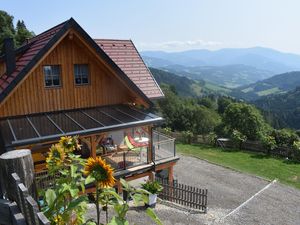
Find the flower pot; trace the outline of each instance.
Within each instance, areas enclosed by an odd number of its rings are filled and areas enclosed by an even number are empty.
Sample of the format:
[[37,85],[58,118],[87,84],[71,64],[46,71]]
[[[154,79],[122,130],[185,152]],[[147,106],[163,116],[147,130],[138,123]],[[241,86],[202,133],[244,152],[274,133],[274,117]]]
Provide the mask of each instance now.
[[149,196],[148,203],[149,207],[150,207],[154,208],[156,204],[157,200],[157,194],[150,194]]

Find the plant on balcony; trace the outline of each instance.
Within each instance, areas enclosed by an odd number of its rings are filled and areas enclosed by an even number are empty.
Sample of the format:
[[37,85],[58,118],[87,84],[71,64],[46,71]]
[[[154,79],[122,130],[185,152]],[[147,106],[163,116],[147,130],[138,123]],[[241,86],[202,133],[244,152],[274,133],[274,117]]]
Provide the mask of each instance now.
[[147,204],[151,207],[155,207],[157,200],[157,194],[161,192],[163,189],[163,187],[156,181],[152,181],[148,180],[147,182],[142,184],[142,188],[149,192]]

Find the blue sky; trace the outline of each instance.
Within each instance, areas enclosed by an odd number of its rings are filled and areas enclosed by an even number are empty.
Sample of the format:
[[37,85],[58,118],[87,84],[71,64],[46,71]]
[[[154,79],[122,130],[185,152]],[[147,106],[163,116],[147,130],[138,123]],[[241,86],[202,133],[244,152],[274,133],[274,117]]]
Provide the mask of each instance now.
[[83,1],[75,0],[51,0],[47,1],[29,0],[1,0],[0,8],[6,11],[17,19],[23,19],[28,27],[37,34],[67,19],[72,17],[94,38],[132,39],[140,50],[156,50],[175,51],[204,48],[213,50],[223,48],[239,48],[259,46],[272,48],[282,51],[300,54],[300,1],[296,0],[180,0],[98,0],[87,0]]

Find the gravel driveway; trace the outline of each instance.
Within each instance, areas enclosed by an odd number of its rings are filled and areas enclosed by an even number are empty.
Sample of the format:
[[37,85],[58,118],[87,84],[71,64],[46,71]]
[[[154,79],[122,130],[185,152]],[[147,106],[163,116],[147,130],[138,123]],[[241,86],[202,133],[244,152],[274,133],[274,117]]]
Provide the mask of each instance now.
[[291,224],[300,225],[300,191],[296,189],[277,183],[271,184],[268,188],[261,192],[240,208],[234,213],[222,220],[225,216],[238,207],[270,183],[269,181],[219,166],[191,157],[181,156],[175,168],[175,173],[179,182],[184,183],[202,188],[207,188],[209,192],[208,201],[208,212],[201,222],[208,224],[212,223],[211,219],[214,219],[213,224],[241,224],[245,225],[260,224],[283,224],[287,225]]
[[[277,183],[277,182],[270,184],[271,182],[257,177],[238,172],[192,157],[180,156],[180,159],[175,167],[175,175],[179,182],[190,185],[208,189],[208,212],[205,214],[198,214],[190,213],[186,210],[168,206],[163,204],[157,204],[155,210],[160,219],[162,220],[164,225],[247,225],[300,225],[300,191],[296,189]],[[131,208],[128,212],[127,217],[131,224],[141,224],[143,225],[154,224],[145,214],[144,209],[139,209]],[[94,205],[89,205],[89,209],[87,215],[88,218],[96,216]],[[110,209],[110,216],[114,213]],[[103,223],[104,216],[105,215],[101,215]]]

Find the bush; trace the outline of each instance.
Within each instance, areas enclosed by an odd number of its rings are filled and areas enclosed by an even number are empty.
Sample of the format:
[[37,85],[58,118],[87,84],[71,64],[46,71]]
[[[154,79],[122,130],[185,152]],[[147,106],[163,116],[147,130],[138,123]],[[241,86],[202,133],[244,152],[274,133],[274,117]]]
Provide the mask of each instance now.
[[242,145],[247,139],[247,137],[241,133],[241,132],[237,130],[233,130],[232,136],[231,137],[236,146],[241,150],[242,149]]
[[267,150],[267,154],[271,154],[269,153],[277,147],[276,141],[274,137],[270,135],[265,135],[267,136],[263,136],[261,139],[261,141],[263,145]]
[[274,130],[272,133],[272,135],[275,139],[276,143],[278,146],[289,147],[293,147],[294,142],[295,142],[299,141],[299,137],[294,131],[287,129],[282,129],[280,130]]
[[216,145],[217,137],[216,133],[212,132],[211,131],[208,135],[208,141],[210,144],[215,146]]
[[182,134],[183,142],[183,143],[187,144],[191,144],[193,136],[194,136],[192,132],[190,131],[184,131],[180,134]]

